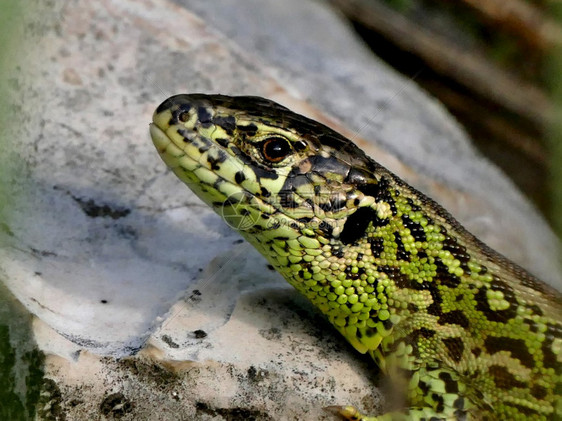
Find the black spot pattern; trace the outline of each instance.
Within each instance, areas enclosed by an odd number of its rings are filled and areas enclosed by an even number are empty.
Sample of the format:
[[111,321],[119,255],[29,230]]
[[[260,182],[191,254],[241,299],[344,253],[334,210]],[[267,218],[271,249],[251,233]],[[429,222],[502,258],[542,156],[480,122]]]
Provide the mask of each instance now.
[[437,333],[433,330],[423,327],[410,333],[409,337],[413,339],[416,339],[412,342],[417,343],[417,339],[420,337],[427,338],[431,338]]
[[224,138],[215,138],[214,141],[222,147],[225,148],[227,148],[229,144],[229,140]]
[[235,175],[235,182],[239,184],[240,184],[247,179],[242,171],[237,171]]
[[238,125],[235,127],[239,130],[238,131],[242,132],[247,136],[251,137],[255,136],[258,130],[258,128],[255,124],[251,123],[247,125]]
[[443,342],[447,350],[449,357],[454,361],[458,363],[462,360],[464,349],[464,344],[462,339],[457,337],[451,338],[443,338]]
[[442,309],[441,305],[443,301],[442,296],[440,292],[437,288],[434,282],[430,282],[422,285],[424,288],[421,289],[426,289],[430,292],[433,302],[427,308],[427,312],[432,315],[439,316],[442,314]]
[[411,198],[407,198],[406,200],[412,211],[416,212],[420,212],[422,210],[421,207],[414,203],[414,202]]
[[520,405],[519,405],[512,403],[507,402],[504,404],[508,407],[512,407],[518,412],[529,417],[534,416],[536,417],[539,414],[534,409]]
[[411,288],[415,287],[416,282],[412,281],[409,277],[401,272],[400,269],[386,265],[382,265],[384,266],[379,266],[378,271],[386,274],[389,279],[393,280],[397,287],[402,288]]
[[352,244],[364,236],[369,225],[376,216],[376,212],[371,207],[363,207],[365,208],[360,208],[350,216],[347,219],[340,235],[340,240],[345,244]]
[[394,235],[394,241],[397,246],[396,258],[399,260],[406,260],[406,261],[410,260],[410,253],[407,252],[402,241],[402,239],[399,233],[395,232]]
[[562,370],[562,364],[558,362],[556,354],[552,351],[552,347],[554,338],[558,338],[562,337],[562,326],[558,325],[551,324],[547,324],[546,337],[542,344],[541,349],[543,353],[543,363],[545,367],[553,368],[556,370]]
[[526,319],[522,322],[528,325],[529,329],[530,332],[534,333],[538,332],[538,327],[537,323],[532,320],[528,319]]
[[515,339],[507,337],[502,337],[488,336],[485,340],[484,344],[489,354],[494,354],[501,351],[507,351],[511,354],[512,358],[518,359],[521,363],[523,365],[529,368],[533,368],[534,362],[532,355],[530,354],[524,341],[520,339]]
[[443,242],[443,250],[449,251],[454,258],[460,261],[460,266],[464,271],[465,273],[470,274],[470,270],[467,264],[470,260],[470,256],[467,252],[466,247],[459,244],[456,239],[452,237],[447,234],[446,230],[442,229],[442,233],[445,235],[445,239]]
[[450,373],[446,372],[440,372],[439,374],[439,378],[444,382],[445,386],[445,392],[448,393],[458,393],[458,383],[452,377]]
[[415,241],[424,242],[427,240],[425,232],[422,226],[416,222],[412,221],[408,215],[403,215],[401,217],[404,227],[409,229],[411,234]]
[[207,159],[210,165],[212,170],[218,170],[220,167],[220,163],[224,162],[227,158],[227,156],[225,152],[221,150],[216,151],[217,155],[217,157],[209,155]]
[[[443,396],[436,394],[438,393],[433,393],[431,396],[433,401],[436,403],[436,408],[435,406],[436,411],[441,412],[444,410],[444,401]],[[429,419],[432,421],[433,418],[435,419],[434,421],[440,421],[441,421],[441,417],[437,417],[433,417]]]
[[533,314],[540,316],[544,315],[543,311],[541,310],[539,306],[532,304],[527,304],[527,308],[531,310]]
[[[453,406],[454,407],[458,409],[463,409],[465,405],[464,402],[464,398],[461,396],[460,396],[454,401]],[[460,415],[461,415],[460,413],[457,417],[460,419]]]
[[369,240],[371,250],[373,257],[378,258],[380,257],[380,255],[384,250],[384,239],[380,237],[370,237]]
[[203,127],[207,127],[212,123],[211,119],[211,115],[207,109],[206,107],[199,107],[197,110],[198,119],[200,123]]
[[229,135],[233,135],[234,131],[236,127],[235,118],[232,116],[217,116],[212,119],[214,124],[220,127]]
[[418,384],[418,388],[422,391],[423,395],[427,395],[430,389],[430,386],[426,383],[422,381],[421,380]]
[[509,372],[507,368],[499,365],[491,365],[488,371],[492,377],[497,388],[502,389],[510,389],[514,387],[525,387],[526,384],[517,380],[514,375]]
[[347,268],[346,266],[345,272],[348,279],[354,280],[359,278],[361,274],[365,272],[364,268],[358,268],[358,271],[355,273],[352,272],[353,268],[353,266],[348,266]]
[[455,288],[459,286],[461,281],[459,277],[454,274],[450,273],[447,267],[440,258],[436,257],[435,260],[435,264],[437,268],[436,271],[436,277],[439,283],[446,286],[450,288]]
[[492,310],[489,306],[487,295],[487,288],[483,287],[475,294],[475,299],[477,303],[476,308],[483,313],[484,313],[488,320],[504,323],[513,318],[516,317],[518,304],[513,290],[509,285],[495,277],[490,285],[490,289],[494,291],[500,291],[504,294],[504,299],[510,304],[509,307],[504,310]]
[[275,180],[280,177],[279,176],[277,172],[275,170],[271,169],[267,169],[257,165],[253,164],[251,166],[252,172],[253,170],[255,174],[258,179],[264,178],[265,179],[270,179]]
[[533,396],[537,399],[544,399],[547,395],[547,390],[543,387],[539,385],[536,384],[532,386],[531,391],[532,396]]
[[441,315],[437,322],[442,325],[445,324],[455,324],[459,325],[464,328],[469,328],[469,321],[463,312],[459,310],[455,310],[448,312]]
[[419,250],[417,254],[418,259],[421,261],[428,258],[428,256],[426,252],[422,250]]
[[299,187],[304,186],[310,183],[309,178],[304,174],[300,174],[296,173],[297,169],[293,169],[289,174],[286,179],[281,191],[298,191]]

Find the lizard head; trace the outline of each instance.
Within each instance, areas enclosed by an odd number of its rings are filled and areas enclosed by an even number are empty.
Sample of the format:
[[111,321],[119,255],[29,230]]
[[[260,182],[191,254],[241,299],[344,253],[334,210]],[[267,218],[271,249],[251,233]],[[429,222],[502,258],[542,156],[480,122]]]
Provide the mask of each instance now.
[[337,237],[341,232],[347,217],[359,207],[372,205],[372,199],[361,192],[360,186],[376,184],[375,171],[378,166],[349,140],[323,125],[297,114],[270,100],[249,96],[233,97],[199,94],[180,94],[167,99],[156,110],[150,130],[153,141],[163,159],[176,175],[230,224],[241,231],[248,230],[254,234],[274,228],[286,233],[285,225],[300,232],[304,229],[323,230],[324,235]]

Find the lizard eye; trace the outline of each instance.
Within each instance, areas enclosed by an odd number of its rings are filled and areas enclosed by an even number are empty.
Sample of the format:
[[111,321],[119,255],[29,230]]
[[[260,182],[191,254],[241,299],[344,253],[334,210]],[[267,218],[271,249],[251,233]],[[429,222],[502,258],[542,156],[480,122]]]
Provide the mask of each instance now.
[[261,153],[266,160],[273,163],[277,163],[281,161],[288,155],[292,152],[292,148],[287,140],[281,137],[271,137],[264,140],[261,144]]

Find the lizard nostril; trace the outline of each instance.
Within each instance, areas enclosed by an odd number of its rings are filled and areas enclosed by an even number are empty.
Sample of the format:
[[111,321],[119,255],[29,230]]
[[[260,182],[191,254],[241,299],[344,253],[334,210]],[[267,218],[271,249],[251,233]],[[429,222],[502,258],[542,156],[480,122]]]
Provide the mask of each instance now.
[[185,123],[186,122],[189,120],[189,113],[185,111],[182,111],[178,116],[178,120]]

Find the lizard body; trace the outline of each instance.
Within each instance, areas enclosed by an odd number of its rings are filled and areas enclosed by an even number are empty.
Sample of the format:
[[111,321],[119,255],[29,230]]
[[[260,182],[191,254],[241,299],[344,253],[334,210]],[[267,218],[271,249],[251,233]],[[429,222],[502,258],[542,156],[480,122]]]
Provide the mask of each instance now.
[[560,293],[495,252],[465,230],[446,210],[367,156],[349,140],[325,126],[263,98],[194,94],[173,96],[157,107],[151,127],[152,140],[164,161],[181,180],[256,247],[285,279],[312,302],[360,353],[369,353],[383,370],[407,392],[407,408],[378,416],[365,416],[352,406],[335,407],[338,413],[350,420],[549,420],[562,419],[562,299]]

